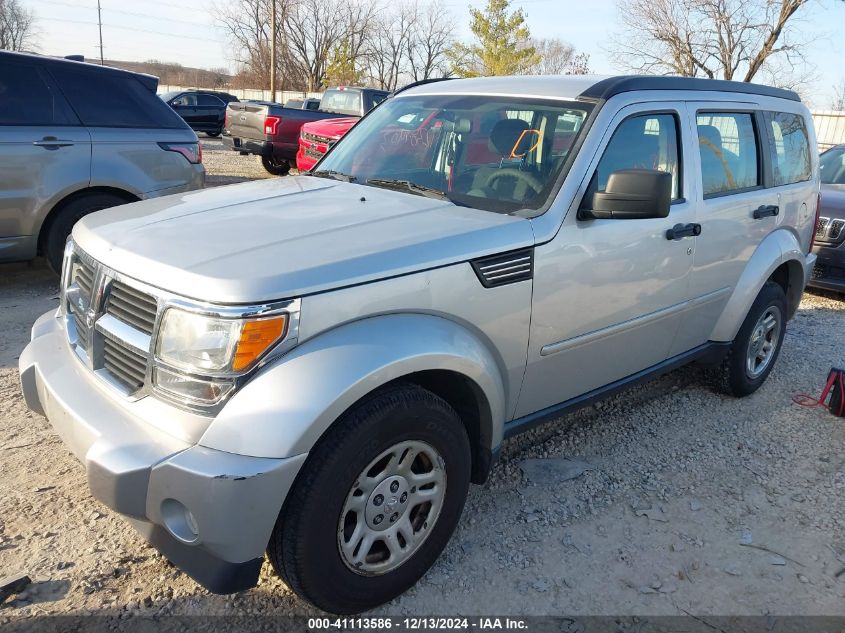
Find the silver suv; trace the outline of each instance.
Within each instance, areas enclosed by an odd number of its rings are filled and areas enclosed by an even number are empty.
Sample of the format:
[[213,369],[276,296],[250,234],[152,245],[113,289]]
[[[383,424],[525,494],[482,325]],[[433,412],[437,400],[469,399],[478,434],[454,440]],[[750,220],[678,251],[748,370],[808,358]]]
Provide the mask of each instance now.
[[63,262],[61,307],[37,320],[19,366],[28,407],[46,416],[86,468],[92,495],[123,515],[173,562],[214,593],[240,591],[255,585],[265,551],[275,569],[298,595],[329,612],[352,613],[371,608],[409,589],[435,561],[458,523],[470,482],[483,483],[504,439],[649,377],[696,360],[719,365],[722,387],[736,397],[757,391],[772,370],[816,257],[811,252],[819,187],[818,162],[809,111],[792,92],[749,84],[663,77],[518,77],[433,82],[399,92],[365,117],[323,158],[312,175],[263,181],[126,206],[87,217],[76,225]]
[[42,253],[57,273],[60,269],[65,242],[75,222],[90,212],[134,201],[202,188],[205,176],[197,137],[182,119],[155,95],[158,78],[75,61],[0,51],[0,261],[26,260]]

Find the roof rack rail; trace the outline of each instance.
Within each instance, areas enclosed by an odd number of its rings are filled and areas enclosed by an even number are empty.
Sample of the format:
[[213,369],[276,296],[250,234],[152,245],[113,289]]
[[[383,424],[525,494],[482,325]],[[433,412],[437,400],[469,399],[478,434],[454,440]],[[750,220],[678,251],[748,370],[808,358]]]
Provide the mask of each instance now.
[[440,78],[433,78],[425,79],[413,82],[395,90],[390,96],[394,96],[402,92],[415,87],[432,83],[440,82],[455,79],[452,77],[442,77]]

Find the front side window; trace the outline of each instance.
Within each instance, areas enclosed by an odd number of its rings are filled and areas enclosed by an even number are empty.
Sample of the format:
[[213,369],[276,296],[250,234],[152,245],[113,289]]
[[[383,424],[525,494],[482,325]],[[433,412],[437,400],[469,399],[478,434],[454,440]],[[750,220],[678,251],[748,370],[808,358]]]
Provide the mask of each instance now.
[[[315,174],[342,174],[357,183],[447,199],[459,205],[503,213],[525,211],[527,215],[542,208],[550,199],[572,144],[593,106],[583,103],[512,97],[450,95],[407,96],[389,98],[351,130],[317,166]],[[558,142],[557,131],[564,129],[570,140]]]
[[811,176],[811,168],[810,149],[807,131],[803,119],[800,115],[788,113],[767,113],[766,117],[770,125],[772,135],[770,147],[773,169],[773,182],[775,186],[790,184],[809,180]]
[[700,112],[697,116],[697,124],[703,191],[705,197],[750,189],[760,185],[760,179],[757,142],[753,117],[750,113]]
[[182,94],[171,102],[171,105],[175,106],[196,107],[197,105],[197,96],[194,94]]
[[837,147],[824,152],[820,157],[820,164],[821,182],[825,184],[836,184],[845,185],[845,147]]
[[681,198],[678,129],[676,116],[667,113],[632,116],[624,120],[616,129],[602,156],[592,180],[585,200],[590,201],[595,191],[604,192],[610,175],[616,171],[626,169],[644,169],[664,171],[672,174],[672,200]]

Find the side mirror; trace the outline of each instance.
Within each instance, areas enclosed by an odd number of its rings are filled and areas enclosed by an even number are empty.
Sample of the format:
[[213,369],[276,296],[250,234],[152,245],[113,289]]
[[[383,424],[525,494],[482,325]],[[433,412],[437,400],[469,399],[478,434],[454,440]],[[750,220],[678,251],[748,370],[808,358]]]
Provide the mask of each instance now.
[[631,219],[664,218],[669,215],[672,190],[672,176],[668,172],[646,169],[621,169],[610,174],[605,191],[594,193],[592,197],[592,209],[582,209],[580,216],[585,219]]

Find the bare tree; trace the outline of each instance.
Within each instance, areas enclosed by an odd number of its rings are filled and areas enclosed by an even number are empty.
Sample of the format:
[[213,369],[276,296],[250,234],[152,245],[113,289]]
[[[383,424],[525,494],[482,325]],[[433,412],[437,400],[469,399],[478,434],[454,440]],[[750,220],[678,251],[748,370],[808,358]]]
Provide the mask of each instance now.
[[574,46],[558,38],[535,39],[531,42],[539,57],[539,63],[532,67],[529,74],[548,75],[589,74],[589,55],[577,52]]
[[0,49],[15,51],[23,51],[33,48],[35,36],[35,17],[33,11],[24,7],[18,0],[0,0]]
[[392,10],[383,12],[374,26],[367,54],[371,79],[378,87],[387,90],[395,90],[405,69],[409,45],[413,42],[418,26],[419,12],[416,4],[399,4]]
[[455,42],[455,22],[448,9],[437,0],[423,10],[419,10],[412,34],[407,40],[407,49],[406,54],[409,78],[413,81],[417,81],[440,77],[450,76],[451,71],[450,64],[447,56],[447,52]]
[[845,111],[845,79],[842,79],[834,88],[833,97],[830,106],[831,110],[840,111]]
[[784,62],[790,69],[802,63],[804,45],[795,28],[799,13],[810,0],[617,0],[622,30],[612,41],[610,48],[622,66],[636,71],[750,81],[759,75],[763,68]]

